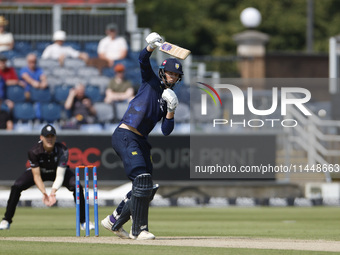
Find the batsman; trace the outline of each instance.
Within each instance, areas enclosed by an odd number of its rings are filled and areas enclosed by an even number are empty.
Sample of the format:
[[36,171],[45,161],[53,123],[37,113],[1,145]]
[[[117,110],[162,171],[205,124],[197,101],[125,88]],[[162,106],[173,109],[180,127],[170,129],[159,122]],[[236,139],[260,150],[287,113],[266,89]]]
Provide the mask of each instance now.
[[[150,62],[150,56],[155,49],[162,41],[161,36],[154,32],[146,36],[147,47],[140,52],[139,59],[142,80],[138,93],[130,103],[126,112],[112,136],[112,146],[123,162],[126,175],[132,182],[132,190],[126,194],[125,198],[112,213],[102,220],[101,225],[122,238],[128,238],[140,240],[155,239],[155,236],[149,232],[148,221],[149,204],[158,189],[158,185],[153,185],[152,176],[153,167],[150,150],[151,146],[148,141],[148,136],[155,126],[158,121],[162,121],[161,125],[162,133],[166,136],[173,132],[175,110],[178,104],[178,99],[173,89],[176,84],[181,80],[183,74],[181,62],[174,58],[165,59],[160,66],[157,75],[153,71]],[[130,215],[132,219],[132,227],[129,235],[123,228],[123,225],[130,219]]]

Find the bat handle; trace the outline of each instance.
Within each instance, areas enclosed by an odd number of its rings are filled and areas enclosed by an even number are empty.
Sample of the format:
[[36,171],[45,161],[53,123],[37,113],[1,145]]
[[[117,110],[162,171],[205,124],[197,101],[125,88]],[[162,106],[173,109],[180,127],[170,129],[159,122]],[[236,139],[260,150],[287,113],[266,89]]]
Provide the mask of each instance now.
[[158,47],[162,46],[162,43],[158,42],[155,42],[155,43]]

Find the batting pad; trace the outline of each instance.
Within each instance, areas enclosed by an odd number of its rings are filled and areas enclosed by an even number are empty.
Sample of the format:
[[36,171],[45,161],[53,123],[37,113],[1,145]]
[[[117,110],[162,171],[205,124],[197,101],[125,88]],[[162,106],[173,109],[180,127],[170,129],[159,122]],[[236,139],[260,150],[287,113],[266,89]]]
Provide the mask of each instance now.
[[132,235],[137,236],[144,230],[148,231],[148,214],[150,198],[152,194],[153,186],[152,179],[150,174],[142,174],[137,176],[133,183],[131,201],[132,228]]

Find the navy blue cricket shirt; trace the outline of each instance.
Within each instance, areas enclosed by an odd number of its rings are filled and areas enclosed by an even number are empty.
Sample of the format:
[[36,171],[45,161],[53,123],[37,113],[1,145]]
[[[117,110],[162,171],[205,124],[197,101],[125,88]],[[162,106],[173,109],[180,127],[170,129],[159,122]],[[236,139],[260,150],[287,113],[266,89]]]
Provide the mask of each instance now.
[[162,98],[162,94],[164,90],[159,78],[153,71],[149,59],[152,52],[148,52],[145,47],[140,53],[139,58],[142,80],[141,86],[133,100],[131,100],[127,110],[122,119],[121,122],[135,128],[146,138],[155,126],[157,122],[163,119],[162,124],[162,131],[164,135],[169,135],[172,131],[174,127],[174,119],[166,119],[167,109],[166,102]]

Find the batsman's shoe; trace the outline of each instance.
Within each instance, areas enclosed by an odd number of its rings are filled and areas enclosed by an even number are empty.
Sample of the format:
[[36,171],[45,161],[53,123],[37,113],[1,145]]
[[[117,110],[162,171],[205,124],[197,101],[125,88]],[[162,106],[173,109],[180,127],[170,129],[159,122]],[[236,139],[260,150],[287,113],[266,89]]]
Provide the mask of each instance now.
[[129,239],[129,234],[121,227],[119,230],[115,231],[112,230],[112,226],[115,224],[110,220],[110,216],[109,214],[106,218],[101,221],[101,225],[106,229],[114,233],[119,237],[123,239]]
[[10,223],[6,220],[2,220],[0,223],[0,230],[5,230],[10,228]]
[[[89,224],[89,228],[90,230],[94,230],[95,228],[95,226],[90,220]],[[80,225],[81,230],[86,230],[86,222],[82,223]]]
[[155,235],[154,235],[151,233],[145,230],[144,230],[137,236],[132,235],[132,233],[131,231],[129,237],[134,240],[151,240],[155,239]]

